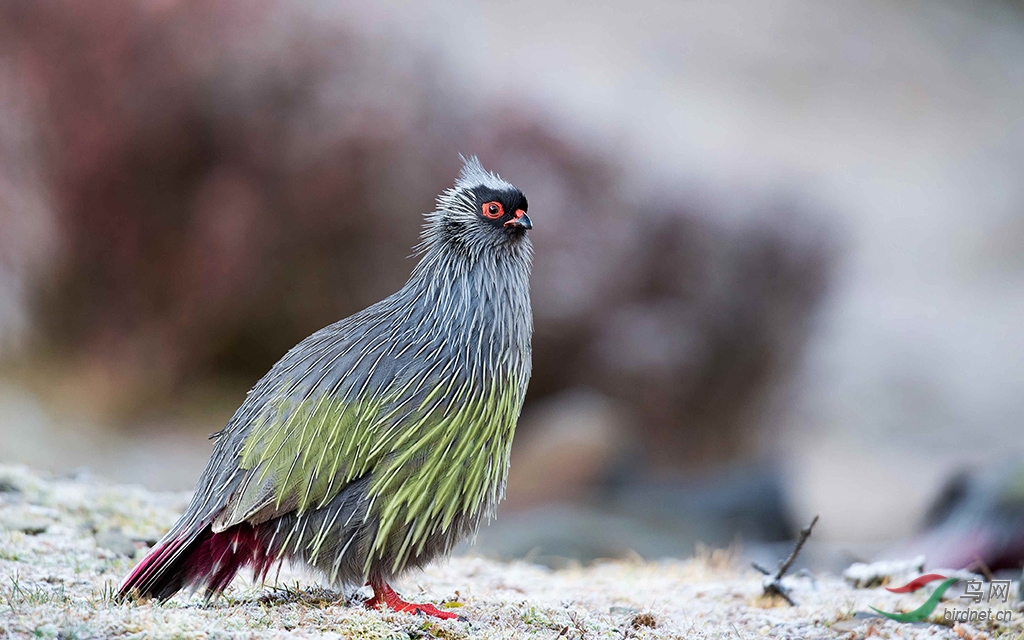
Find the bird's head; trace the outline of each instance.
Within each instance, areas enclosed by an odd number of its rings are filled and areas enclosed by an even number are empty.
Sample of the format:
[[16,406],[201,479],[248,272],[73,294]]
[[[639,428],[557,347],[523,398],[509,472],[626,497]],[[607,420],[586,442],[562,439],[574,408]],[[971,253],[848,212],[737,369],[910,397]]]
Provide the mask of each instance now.
[[532,221],[527,214],[528,204],[525,195],[517,188],[493,173],[486,171],[476,157],[464,159],[464,165],[454,186],[438,196],[436,211],[428,215],[424,235],[425,244],[439,243],[475,254],[489,249],[530,250],[526,232],[532,228]]

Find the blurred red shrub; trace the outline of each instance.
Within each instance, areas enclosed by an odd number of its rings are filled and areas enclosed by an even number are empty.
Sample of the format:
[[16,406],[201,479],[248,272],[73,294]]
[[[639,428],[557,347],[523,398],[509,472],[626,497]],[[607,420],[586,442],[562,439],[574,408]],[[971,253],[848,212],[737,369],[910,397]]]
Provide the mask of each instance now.
[[539,115],[469,107],[468,92],[430,57],[400,41],[373,41],[301,7],[263,2],[40,2],[13,0],[0,15],[0,35],[14,70],[9,82],[28,99],[41,172],[55,219],[56,258],[30,282],[37,352],[82,364],[109,376],[123,408],[133,410],[213,376],[240,375],[251,382],[290,346],[309,333],[392,292],[407,276],[419,219],[459,169],[458,152],[475,153],[529,193],[536,224],[535,310],[537,315],[533,399],[583,384],[625,401],[636,417],[637,433],[657,462],[730,457],[750,445],[744,435],[762,422],[757,408],[799,355],[813,310],[826,287],[832,246],[796,208],[771,201],[748,203],[762,213],[741,223],[719,221],[707,207],[648,194],[626,194],[619,163],[567,138]]

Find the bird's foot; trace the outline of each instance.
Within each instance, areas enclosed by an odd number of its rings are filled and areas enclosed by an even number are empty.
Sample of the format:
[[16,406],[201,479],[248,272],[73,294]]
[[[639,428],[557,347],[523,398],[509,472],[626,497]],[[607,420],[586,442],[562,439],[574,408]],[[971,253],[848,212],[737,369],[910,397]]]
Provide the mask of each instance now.
[[454,619],[465,620],[465,618],[454,613],[440,610],[432,604],[418,604],[406,602],[386,583],[375,584],[371,582],[370,586],[374,589],[374,595],[365,603],[366,607],[371,609],[383,607],[398,612],[403,612],[434,617],[441,619]]

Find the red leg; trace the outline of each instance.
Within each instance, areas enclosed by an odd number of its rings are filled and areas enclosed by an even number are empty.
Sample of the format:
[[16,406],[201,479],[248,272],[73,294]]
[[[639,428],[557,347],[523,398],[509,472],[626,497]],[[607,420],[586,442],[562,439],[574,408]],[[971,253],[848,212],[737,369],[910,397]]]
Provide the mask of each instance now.
[[386,582],[372,582],[367,583],[373,588],[374,594],[365,604],[368,608],[378,608],[382,606],[397,612],[405,612],[420,615],[430,616],[442,619],[465,619],[457,614],[441,610],[431,604],[415,604],[404,601],[399,596]]

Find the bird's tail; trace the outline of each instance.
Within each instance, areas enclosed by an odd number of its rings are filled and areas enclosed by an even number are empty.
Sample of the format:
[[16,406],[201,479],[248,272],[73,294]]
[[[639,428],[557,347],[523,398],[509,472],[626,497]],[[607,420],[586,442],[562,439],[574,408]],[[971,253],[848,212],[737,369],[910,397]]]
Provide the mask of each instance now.
[[227,587],[240,569],[251,566],[257,579],[263,579],[278,557],[270,549],[259,529],[247,524],[240,524],[219,532],[213,532],[209,524],[193,532],[172,532],[154,548],[129,574],[121,585],[118,596],[121,601],[130,598],[142,599],[151,597],[164,600],[186,587],[194,589],[205,587],[208,595],[219,593]]

